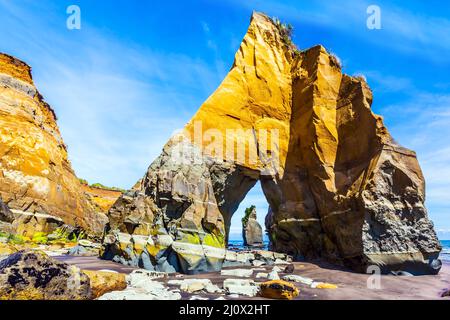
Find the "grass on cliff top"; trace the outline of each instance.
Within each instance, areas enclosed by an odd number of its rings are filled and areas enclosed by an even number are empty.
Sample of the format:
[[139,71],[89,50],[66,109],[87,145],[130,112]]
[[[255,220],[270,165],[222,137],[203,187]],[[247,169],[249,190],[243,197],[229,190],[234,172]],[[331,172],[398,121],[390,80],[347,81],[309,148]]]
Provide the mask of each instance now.
[[277,28],[281,36],[281,38],[284,44],[296,55],[300,54],[300,50],[297,47],[293,42],[292,40],[292,36],[294,31],[294,27],[291,24],[287,23],[283,23],[276,17],[275,16],[272,20],[274,24]]
[[242,222],[243,226],[246,226],[248,222],[250,216],[253,210],[254,210],[257,208],[254,205],[250,206],[251,207],[245,209],[245,214],[243,218],[242,217]]
[[[282,42],[290,49],[294,56],[299,56],[302,51],[293,43],[292,38],[294,31],[294,27],[290,24],[281,22],[279,18],[273,17],[271,20],[277,28],[280,34]],[[328,51],[330,56],[331,64],[338,68],[341,69],[344,68],[340,59],[337,55],[330,51]]]
[[127,191],[125,190],[120,188],[114,187],[109,187],[104,185],[100,183],[88,184],[90,183],[86,180],[81,178],[79,178],[80,183],[84,185],[88,186],[92,188],[104,190],[114,191],[118,191],[124,193]]

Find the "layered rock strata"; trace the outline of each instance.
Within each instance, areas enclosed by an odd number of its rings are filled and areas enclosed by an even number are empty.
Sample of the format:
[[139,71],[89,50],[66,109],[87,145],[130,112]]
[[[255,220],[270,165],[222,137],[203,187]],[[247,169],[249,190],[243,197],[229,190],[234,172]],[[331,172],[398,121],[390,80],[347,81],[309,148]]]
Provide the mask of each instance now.
[[0,53],[0,197],[9,208],[18,213],[34,213],[54,216],[61,219],[68,224],[81,227],[92,233],[101,234],[105,221],[98,221],[98,217],[85,198],[79,181],[74,172],[68,159],[67,150],[60,133],[57,125],[55,112],[43,99],[33,82],[30,67],[18,59]]
[[320,258],[364,272],[372,265],[383,271],[403,270],[416,274],[438,273],[440,266],[438,256],[441,249],[425,207],[425,182],[415,153],[400,146],[392,139],[381,118],[371,112],[372,93],[365,80],[343,74],[338,59],[320,46],[302,51],[296,50],[290,41],[285,27],[262,14],[254,13],[250,26],[236,55],[233,67],[221,85],[207,100],[181,133],[170,140],[135,190],[120,197],[109,213],[110,222],[103,249],[104,257],[149,268],[165,268],[189,273],[220,269],[226,257],[225,249],[231,218],[248,191],[260,180],[270,208],[266,221],[273,250],[290,254],[297,259]]

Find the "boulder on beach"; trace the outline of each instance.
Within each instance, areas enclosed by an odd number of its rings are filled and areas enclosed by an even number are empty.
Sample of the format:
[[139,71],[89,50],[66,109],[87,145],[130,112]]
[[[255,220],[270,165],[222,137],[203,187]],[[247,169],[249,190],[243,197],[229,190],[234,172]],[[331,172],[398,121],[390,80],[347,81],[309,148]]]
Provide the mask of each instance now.
[[101,271],[83,270],[83,273],[89,277],[90,281],[91,293],[92,291],[91,298],[95,299],[109,292],[125,290],[127,287],[126,275],[121,273],[113,272]]
[[299,295],[299,291],[296,286],[291,283],[281,280],[275,280],[266,282],[260,284],[260,296],[271,299],[280,299],[291,300]]
[[241,295],[249,297],[253,297],[257,295],[259,291],[259,287],[258,286],[253,280],[241,279],[226,279],[223,283],[223,287],[227,294],[230,295]]
[[73,247],[68,250],[67,254],[73,256],[81,256],[85,257],[94,256],[99,256],[99,252],[101,247],[101,245],[97,243],[94,243],[90,241],[82,239],[78,241],[77,245]]
[[38,251],[20,251],[9,256],[0,262],[0,300],[87,300],[91,298],[90,282],[89,277],[81,271],[78,267],[57,261]]
[[181,280],[171,280],[167,283],[170,285],[175,285],[180,287],[180,290],[190,293],[198,292],[200,291],[204,291],[208,293],[222,293],[222,291],[218,286],[213,284],[211,280],[207,279],[185,279]]

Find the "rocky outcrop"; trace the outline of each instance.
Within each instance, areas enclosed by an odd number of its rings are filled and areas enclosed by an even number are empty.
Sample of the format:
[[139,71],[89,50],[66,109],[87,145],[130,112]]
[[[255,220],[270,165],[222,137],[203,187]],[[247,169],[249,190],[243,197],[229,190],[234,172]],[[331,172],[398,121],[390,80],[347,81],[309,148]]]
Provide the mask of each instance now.
[[288,253],[297,258],[321,258],[365,272],[370,265],[378,266],[383,273],[392,270],[403,270],[417,274],[437,273],[440,268],[439,253],[441,249],[424,205],[425,197],[424,179],[414,152],[401,147],[391,137],[382,119],[371,112],[372,93],[364,79],[343,75],[338,59],[320,45],[300,52],[290,42],[288,28],[261,14],[255,13],[230,71],[221,85],[203,105],[181,133],[171,138],[135,189],[119,198],[109,213],[110,225],[104,244],[104,257],[127,263],[137,263],[150,268],[161,265],[188,273],[220,269],[226,256],[224,249],[232,216],[249,190],[260,180],[270,208],[266,222],[272,250]]
[[13,229],[15,233],[21,236],[29,238],[33,238],[36,233],[47,234],[51,234],[60,228],[64,226],[63,220],[57,217],[52,216],[44,214],[36,213],[34,214],[30,213],[24,212],[19,215],[17,215],[13,223]]
[[122,192],[117,190],[106,189],[93,187],[86,184],[82,184],[82,189],[87,199],[91,205],[97,213],[102,215],[102,216],[108,212],[117,200],[122,194]]
[[245,217],[243,221],[243,236],[244,246],[251,247],[263,247],[263,239],[262,228],[257,220],[257,215],[255,207],[250,207],[251,210],[248,216]]
[[252,280],[246,279],[225,279],[223,283],[223,288],[225,291],[227,295],[240,295],[249,297],[253,297],[257,295],[260,289],[256,282]]
[[85,300],[89,299],[91,294],[89,278],[84,274],[77,267],[62,263],[52,259],[40,252],[27,251],[27,252],[22,251],[13,254],[0,262],[0,300]]
[[308,258],[322,257],[330,261],[347,265],[364,273],[370,265],[379,266],[382,272],[393,270],[407,270],[414,274],[437,273],[441,265],[438,257],[440,246],[431,222],[428,218],[424,204],[425,198],[425,183],[415,153],[400,146],[394,141],[383,124],[382,118],[373,114],[370,108],[372,101],[372,93],[365,81],[342,74],[336,59],[322,47],[318,46],[303,52],[293,64],[291,136],[290,147],[291,154],[286,158],[284,176],[263,180],[266,195],[270,192],[268,199],[271,209],[266,221],[273,249]]
[[99,221],[97,216],[88,203],[82,191],[81,186],[71,167],[67,154],[67,150],[57,126],[55,112],[45,101],[33,83],[30,67],[17,59],[0,53],[0,198],[14,211],[52,215],[62,219],[65,223],[75,226],[79,226],[93,233],[102,233],[105,221]]

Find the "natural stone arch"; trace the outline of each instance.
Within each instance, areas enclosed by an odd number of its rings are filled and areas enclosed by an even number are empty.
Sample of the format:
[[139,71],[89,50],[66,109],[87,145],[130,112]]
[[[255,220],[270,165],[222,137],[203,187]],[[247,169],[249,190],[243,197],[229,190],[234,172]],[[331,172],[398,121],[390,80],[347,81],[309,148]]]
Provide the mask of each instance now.
[[[206,101],[181,133],[167,143],[161,155],[153,163],[137,188],[120,198],[109,213],[110,223],[104,242],[104,257],[152,269],[190,273],[220,269],[227,257],[225,250],[227,231],[232,216],[247,193],[259,179],[271,209],[266,220],[272,249],[291,254],[296,258],[322,258],[364,272],[369,265],[379,266],[381,271],[404,270],[417,274],[436,273],[441,268],[438,258],[440,246],[424,206],[424,179],[414,152],[398,146],[387,131],[381,118],[371,112],[372,93],[364,79],[343,75],[337,58],[319,46],[300,52],[286,39],[283,27],[262,14],[254,14],[248,31],[236,56],[232,69],[216,92]],[[199,123],[203,130],[213,130],[226,136],[227,130],[242,130],[242,134],[233,134],[238,142],[227,150],[227,138],[219,141],[226,153],[217,152],[217,148],[208,148],[196,132]],[[252,162],[250,157],[238,158],[236,154],[240,146],[258,150],[257,162]],[[277,130],[279,140],[264,151],[265,139],[264,130]]]

